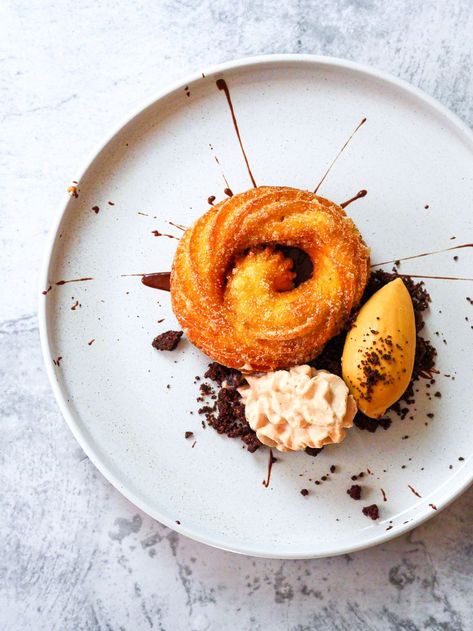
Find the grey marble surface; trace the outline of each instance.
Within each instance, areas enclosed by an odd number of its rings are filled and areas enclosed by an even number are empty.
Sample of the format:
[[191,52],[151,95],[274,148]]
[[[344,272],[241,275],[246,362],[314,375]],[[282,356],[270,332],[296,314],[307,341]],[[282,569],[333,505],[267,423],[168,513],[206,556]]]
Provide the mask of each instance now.
[[62,419],[46,379],[39,346],[36,309],[38,271],[47,232],[59,199],[76,168],[109,127],[171,80],[209,64],[251,54],[282,52],[304,52],[340,56],[368,63],[406,79],[430,93],[473,125],[473,3],[469,0],[431,1],[367,0],[229,1],[165,0],[126,2],[115,0],[1,0],[0,5],[0,270],[1,274],[0,311],[0,629],[117,630],[292,630],[472,630],[473,488],[434,519],[402,538],[358,554],[323,560],[288,562],[253,559],[211,549],[175,534],[138,511],[102,478],[75,442]]

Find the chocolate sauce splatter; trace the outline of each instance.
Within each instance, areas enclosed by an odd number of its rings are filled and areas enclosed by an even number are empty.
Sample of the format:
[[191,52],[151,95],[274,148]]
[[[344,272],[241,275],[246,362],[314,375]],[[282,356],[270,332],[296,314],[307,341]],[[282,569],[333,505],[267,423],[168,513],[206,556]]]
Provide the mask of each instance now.
[[174,227],[184,232],[188,229],[188,227],[183,225],[169,220],[168,223]]
[[88,345],[90,346],[95,342],[95,338],[94,338],[92,339],[88,342]]
[[354,130],[348,139],[342,147],[331,163],[322,177],[320,181],[314,190],[314,193],[317,193],[320,187],[341,155],[357,132],[366,121],[368,119],[363,118]]
[[414,495],[415,495],[420,498],[422,497],[414,487],[410,485],[408,485],[408,487]]
[[400,277],[405,278],[412,278],[431,279],[438,280],[461,281],[473,281],[473,277],[463,277],[441,276],[418,275],[411,274],[407,275],[403,274],[399,274]]
[[95,205],[93,206],[92,206],[91,210],[96,214],[98,214],[100,210],[99,206]]
[[392,263],[420,258],[437,254],[450,251],[466,248],[473,248],[473,243],[468,243],[429,252],[422,253],[410,256],[382,262],[372,264],[371,267],[376,267]]
[[50,284],[49,287],[48,286],[47,290],[42,291],[42,295],[46,295],[51,291],[52,287]]
[[81,282],[90,281],[95,279],[92,277],[84,277],[82,278],[66,280],[61,280],[56,282],[55,285],[60,286],[70,283]]
[[387,500],[386,492],[382,488],[380,489],[383,497],[383,501],[386,502]]
[[114,202],[110,201],[106,202],[109,204],[107,205],[114,206],[115,205]]
[[173,239],[179,240],[179,238],[173,235],[164,233],[161,233],[157,230],[153,230],[152,233],[155,237],[161,237],[161,236]]
[[226,97],[232,118],[233,123],[238,140],[241,150],[253,187],[258,187],[252,173],[245,150],[244,149],[233,105],[228,86],[224,79],[218,79],[216,83],[218,89],[224,92]]
[[75,311],[80,305],[79,301],[77,299],[74,304],[71,306],[71,310],[74,310]]
[[170,280],[171,272],[160,272],[156,273],[145,274],[141,275],[141,282],[146,286],[152,288],[166,291],[170,291]]
[[207,199],[209,205],[213,205],[214,202],[216,198],[216,197],[212,195],[208,197],[208,201]]
[[78,198],[79,196],[79,190],[77,186],[76,185],[72,185],[67,188],[67,192],[72,196],[70,197]]
[[266,478],[262,483],[265,488],[269,487],[272,469],[273,463],[277,461],[276,458],[274,458],[273,454],[272,449],[269,449],[269,454],[268,465],[267,474]]
[[233,195],[233,193],[231,189],[227,187],[227,188],[224,189],[224,194],[228,196],[228,197],[232,197]]
[[53,364],[59,367],[60,365],[61,360],[63,359],[62,356],[59,356],[55,359],[53,359]]
[[353,202],[357,200],[366,196],[368,192],[366,189],[361,189],[355,196],[344,202],[339,205],[343,208],[345,208]]
[[[219,168],[220,171],[226,187],[229,187],[229,184],[222,167],[220,162],[218,158],[214,153],[214,159]],[[214,150],[213,146],[209,142],[209,147],[212,152],[214,152]]]

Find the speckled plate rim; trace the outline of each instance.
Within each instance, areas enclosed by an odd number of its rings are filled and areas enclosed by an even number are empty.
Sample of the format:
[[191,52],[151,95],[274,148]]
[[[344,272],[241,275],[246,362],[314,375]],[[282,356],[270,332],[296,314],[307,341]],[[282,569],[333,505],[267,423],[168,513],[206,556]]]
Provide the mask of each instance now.
[[[46,307],[42,291],[47,284],[56,240],[60,225],[66,213],[70,198],[69,193],[64,194],[48,237],[40,276],[38,318],[42,351],[48,377],[58,405],[73,435],[83,450],[102,475],[126,498],[141,510],[171,529],[199,542],[224,550],[257,557],[283,559],[303,559],[327,557],[356,552],[391,540],[415,528],[443,510],[473,483],[473,469],[463,468],[463,478],[451,489],[451,484],[440,487],[436,505],[438,510],[434,512],[427,507],[418,511],[409,523],[395,526],[390,531],[373,529],[373,536],[368,540],[343,546],[329,543],[323,552],[294,551],[289,554],[277,554],[274,550],[232,544],[216,535],[212,537],[203,536],[195,529],[188,528],[183,525],[176,527],[176,523],[129,489],[123,483],[102,460],[99,451],[94,443],[78,425],[68,404],[66,395],[56,378],[53,367]],[[275,54],[243,58],[208,67],[203,70],[206,77],[227,71],[244,68],[273,67],[295,64],[345,69],[394,86],[410,94],[448,120],[473,148],[473,131],[456,115],[432,97],[403,80],[365,65],[339,58],[313,55],[291,54]],[[167,86],[154,97],[137,108],[113,129],[111,133],[95,147],[74,179],[79,182],[101,152],[121,131],[147,108],[202,77],[203,71],[199,70]]]

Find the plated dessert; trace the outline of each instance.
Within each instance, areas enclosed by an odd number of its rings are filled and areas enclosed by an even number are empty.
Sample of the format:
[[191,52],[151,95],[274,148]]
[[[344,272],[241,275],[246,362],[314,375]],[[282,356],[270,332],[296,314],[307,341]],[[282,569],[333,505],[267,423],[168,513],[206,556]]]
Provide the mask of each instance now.
[[[354,422],[373,431],[379,426],[386,428],[390,422],[383,416],[393,405],[402,416],[401,397],[412,397],[412,381],[433,368],[435,350],[423,339],[417,355],[417,371],[415,375],[417,333],[421,326],[420,314],[427,306],[429,298],[420,284],[383,271],[371,274],[370,251],[355,224],[341,205],[310,192],[292,188],[261,186],[230,197],[213,206],[185,231],[176,250],[169,285],[173,310],[187,338],[213,361],[204,377],[216,384],[201,383],[199,401],[206,404],[199,409],[208,424],[224,435],[241,437],[250,452],[263,445],[284,452],[306,451],[312,456],[328,445],[342,442]],[[155,339],[154,346],[161,350],[171,350],[178,344],[182,331],[168,332]]]

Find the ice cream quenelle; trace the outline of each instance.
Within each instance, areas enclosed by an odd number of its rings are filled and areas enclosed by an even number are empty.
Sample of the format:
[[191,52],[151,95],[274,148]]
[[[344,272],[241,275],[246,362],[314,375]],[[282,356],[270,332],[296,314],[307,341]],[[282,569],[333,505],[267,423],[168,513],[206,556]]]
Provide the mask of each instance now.
[[347,428],[351,427],[357,410],[356,404],[345,383],[340,377],[323,370],[318,371],[307,365],[301,365],[289,369],[266,373],[259,376],[246,376],[248,385],[238,389],[242,397],[247,421],[261,442],[280,451],[294,451],[303,450],[307,447],[320,448],[328,444],[341,442],[345,437]]
[[343,377],[357,403],[359,409],[367,416],[373,418],[380,418],[390,406],[398,400],[406,389],[411,379],[414,363],[416,344],[416,331],[414,311],[410,295],[401,278],[397,278],[380,289],[363,305],[347,336],[342,357],[342,369]]

